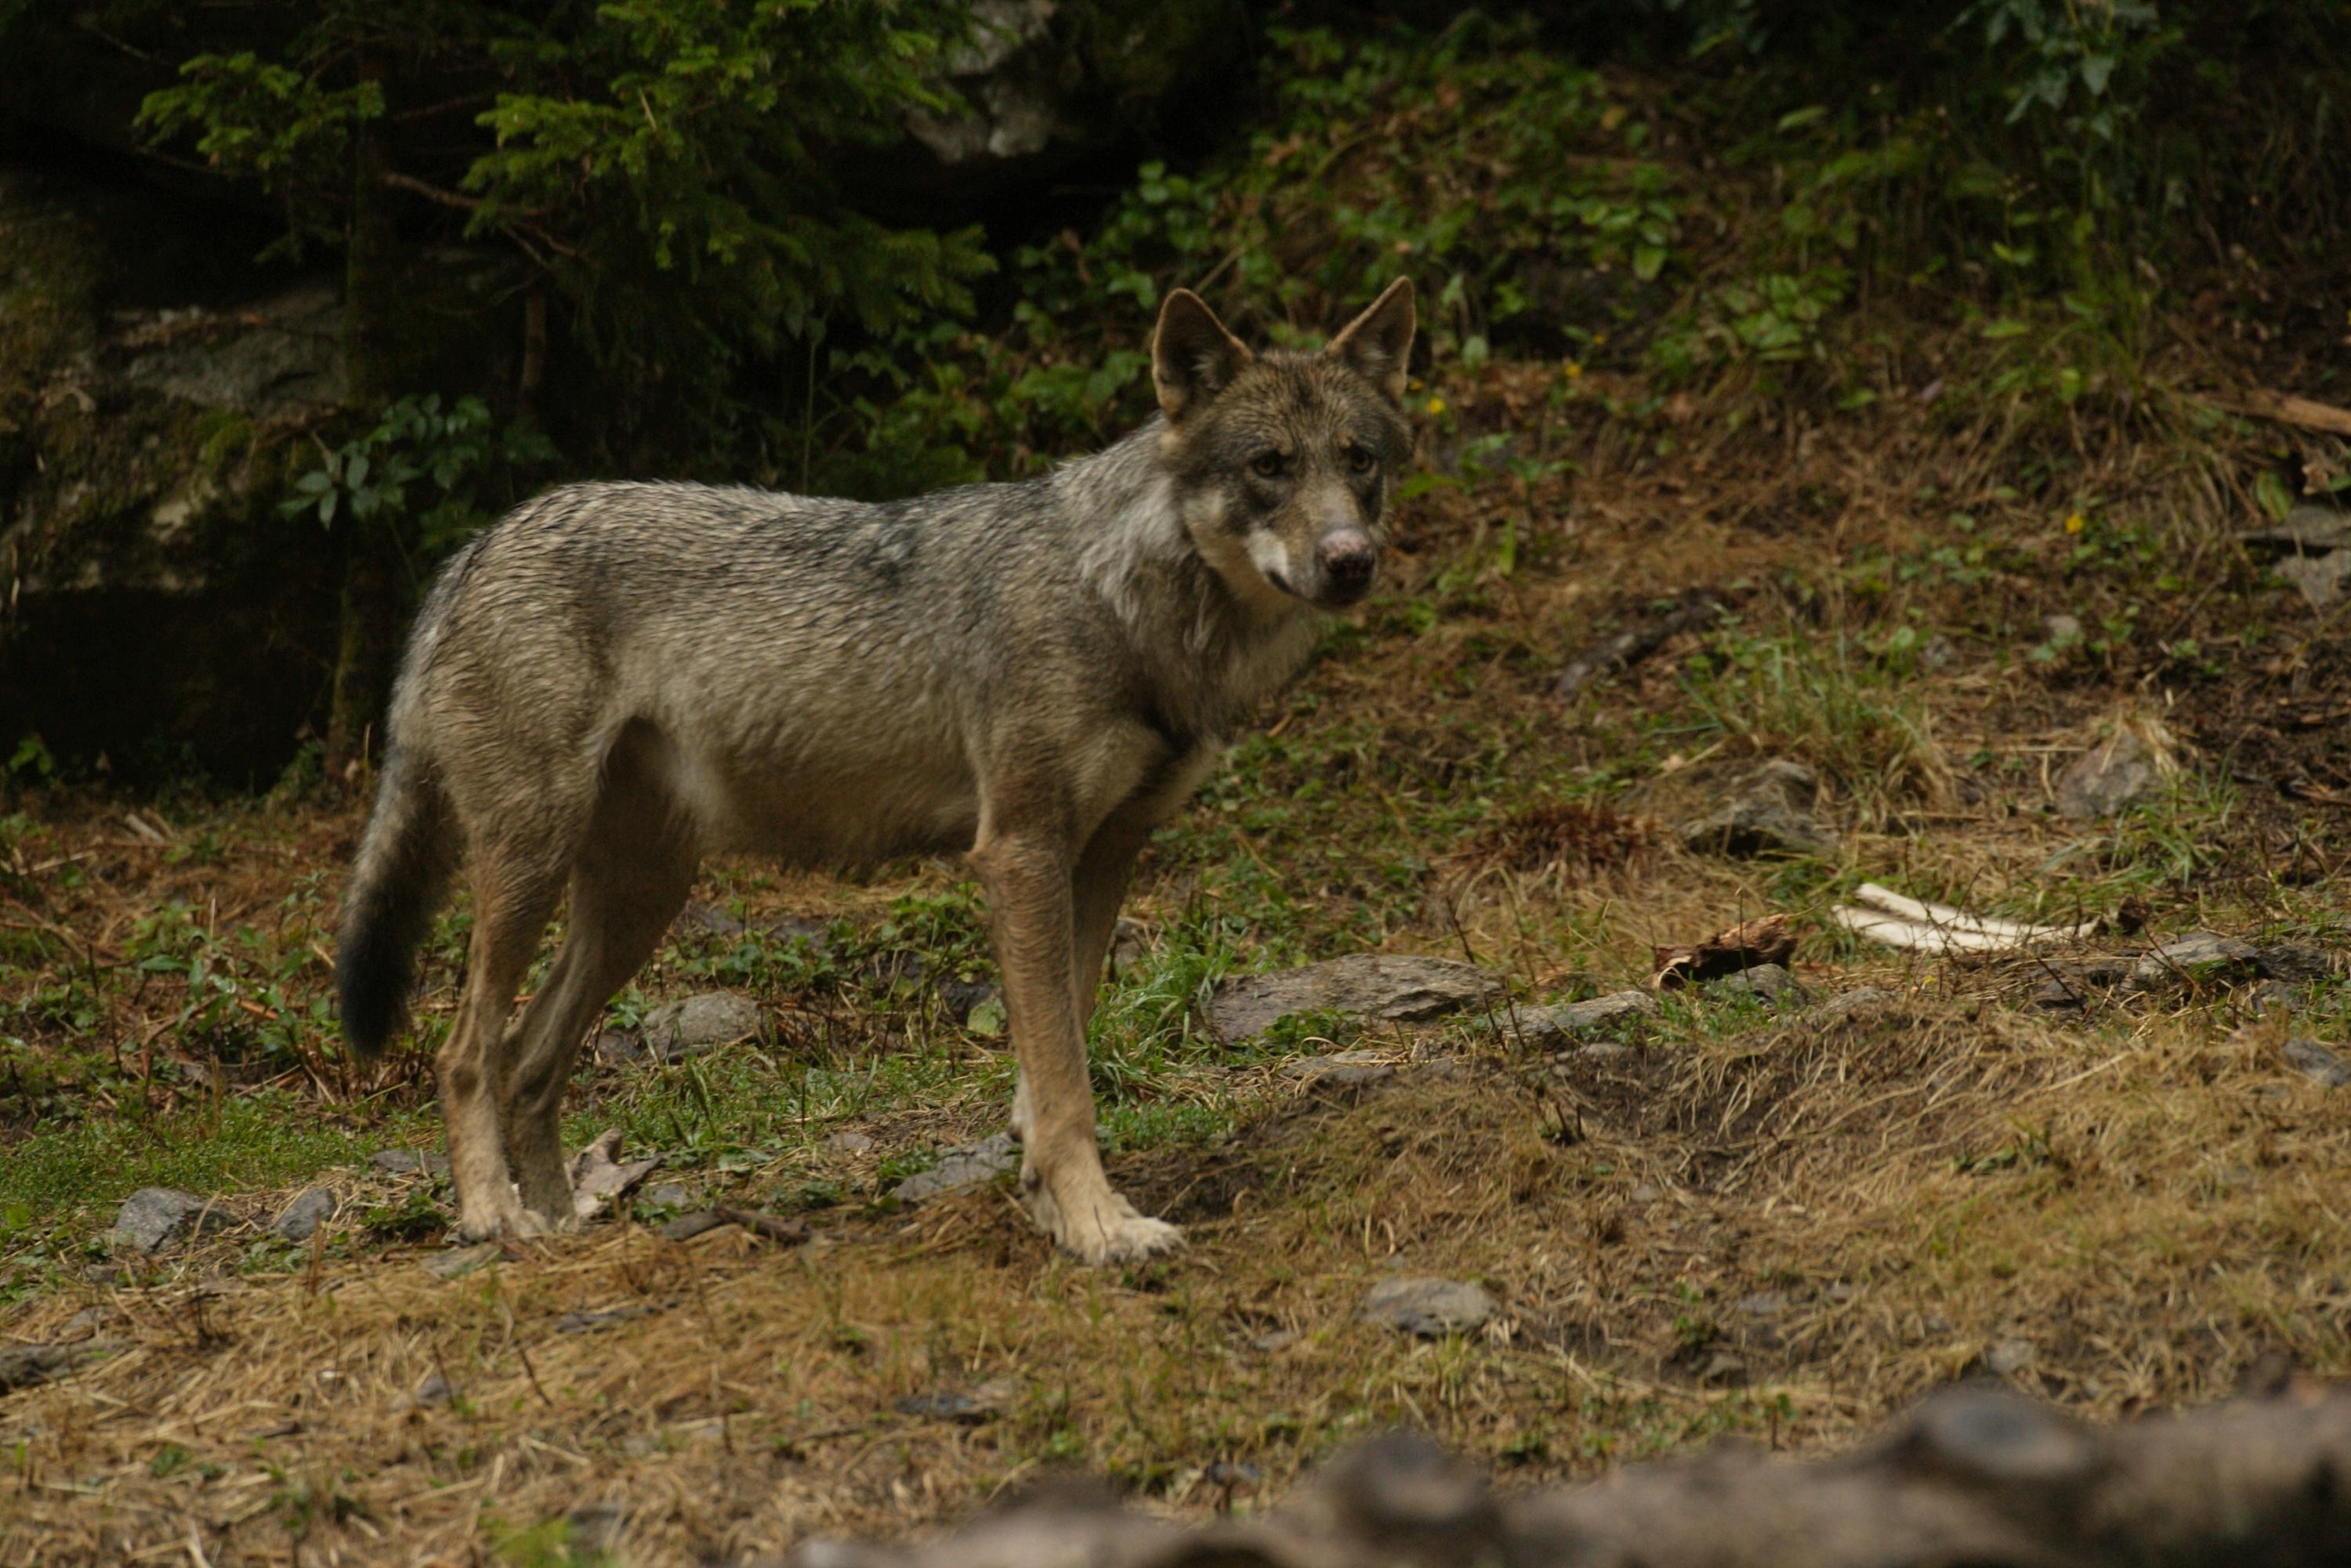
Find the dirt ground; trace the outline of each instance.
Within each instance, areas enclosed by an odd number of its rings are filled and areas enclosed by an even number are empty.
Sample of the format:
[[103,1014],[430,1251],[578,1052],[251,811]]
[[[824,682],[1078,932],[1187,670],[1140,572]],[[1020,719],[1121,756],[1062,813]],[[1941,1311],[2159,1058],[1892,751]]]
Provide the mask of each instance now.
[[[989,977],[972,893],[943,862],[834,880],[718,866],[575,1088],[574,1139],[615,1125],[687,1188],[559,1241],[450,1261],[445,1185],[370,1156],[436,1145],[420,1044],[367,1077],[336,1054],[326,998],[333,902],[362,817],[350,797],[298,779],[266,798],[122,796],[99,783],[18,791],[0,842],[0,1346],[59,1346],[47,1375],[0,1394],[0,1561],[74,1563],[742,1563],[817,1535],[919,1533],[1072,1469],[1176,1513],[1257,1507],[1349,1440],[1405,1422],[1521,1481],[1579,1475],[1736,1434],[1784,1449],[1833,1449],[1938,1385],[1995,1376],[2097,1417],[2213,1400],[2267,1361],[2344,1372],[2351,1143],[2341,1098],[2288,1042],[2341,1043],[2351,637],[2242,545],[2252,473],[2325,474],[2334,446],[2252,421],[2041,423],[1952,416],[1918,394],[1943,369],[1888,354],[1876,404],[1833,417],[1643,401],[1632,383],[1520,361],[1433,378],[1423,455],[1444,482],[1407,503],[1396,571],[1146,862],[1097,1042],[1113,1180],[1188,1231],[1188,1249],[1152,1267],[1089,1272],[1049,1253],[1000,1179],[909,1206],[888,1194],[938,1151],[1000,1128],[1010,1076],[999,1024],[933,982]],[[1508,1006],[1414,1026],[1322,1019],[1249,1047],[1217,1040],[1200,1009],[1217,977],[1358,950],[1468,957],[1510,978]],[[1769,912],[1792,918],[1801,996],[1772,1001],[1693,987],[1587,1048],[1530,1039],[1520,1010],[1646,983],[1654,952]],[[2042,957],[1944,958],[1865,944],[1826,917],[1864,882],[1996,915],[2095,926]],[[1685,846],[1676,831],[1772,758],[1814,770],[1825,851],[1751,858]],[[2248,965],[2042,1007],[2053,961],[2124,956],[2196,929],[2319,956],[2284,978]],[[758,1004],[758,1037],[676,1063],[629,1052],[645,1008],[713,988]],[[1397,1273],[1479,1282],[1497,1305],[1473,1332],[1422,1340],[1358,1318],[1365,1291]],[[2156,737],[2149,790],[2116,816],[2078,821],[2051,809],[2063,769],[2121,726]],[[1723,612],[1571,699],[1551,687],[1577,652],[1704,590]],[[232,1225],[149,1256],[99,1238],[144,1184],[216,1197]],[[2292,364],[2233,355],[2225,312],[2170,382],[2291,377]],[[674,1241],[657,1225],[718,1199],[805,1225],[804,1241],[726,1226]],[[454,1000],[463,905],[436,934],[420,1011],[428,1045]],[[295,1194],[323,1184],[340,1212],[298,1246],[266,1229]],[[1391,1071],[1313,1082],[1285,1065],[1343,1046]],[[1464,459],[1490,433],[1522,463]]]

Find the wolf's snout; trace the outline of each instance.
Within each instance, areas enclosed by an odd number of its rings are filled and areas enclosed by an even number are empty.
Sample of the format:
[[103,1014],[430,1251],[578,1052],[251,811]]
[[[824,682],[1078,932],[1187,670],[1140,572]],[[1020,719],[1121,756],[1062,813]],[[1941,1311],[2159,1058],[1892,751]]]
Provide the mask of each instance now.
[[1342,602],[1350,602],[1363,596],[1371,586],[1376,565],[1376,551],[1367,533],[1353,528],[1335,530],[1323,536],[1318,543],[1316,556],[1319,571],[1327,588],[1327,598]]

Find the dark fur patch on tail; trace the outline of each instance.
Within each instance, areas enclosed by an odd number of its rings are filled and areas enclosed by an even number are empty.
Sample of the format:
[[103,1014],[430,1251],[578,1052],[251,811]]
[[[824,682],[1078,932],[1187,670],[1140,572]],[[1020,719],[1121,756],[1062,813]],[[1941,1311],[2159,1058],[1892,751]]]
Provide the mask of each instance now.
[[414,978],[414,959],[454,862],[448,814],[434,781],[395,755],[387,766],[376,805],[345,900],[335,968],[338,998],[346,1038],[361,1061],[376,1059],[405,1021],[408,996]]

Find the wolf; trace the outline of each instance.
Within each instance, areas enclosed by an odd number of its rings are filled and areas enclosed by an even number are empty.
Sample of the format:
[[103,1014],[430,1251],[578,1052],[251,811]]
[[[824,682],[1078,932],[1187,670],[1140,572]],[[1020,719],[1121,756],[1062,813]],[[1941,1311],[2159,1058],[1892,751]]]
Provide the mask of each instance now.
[[[611,997],[657,948],[706,855],[748,851],[802,866],[853,864],[906,853],[965,851],[987,901],[1018,1067],[1011,1125],[1022,1146],[1021,1196],[1051,1240],[1088,1264],[1140,1260],[1179,1244],[1178,1228],[1141,1214],[1109,1185],[1097,1145],[1085,1032],[1130,867],[1152,833],[1202,781],[1238,727],[1307,661],[1321,613],[1357,603],[1372,587],[1413,437],[1403,402],[1416,319],[1410,279],[1400,277],[1318,352],[1249,350],[1194,292],[1171,291],[1157,316],[1150,361],[1158,412],[1116,444],[1026,482],[975,485],[883,505],[677,483],[592,483],[557,488],[520,506],[451,559],[421,608],[392,697],[380,789],[345,897],[336,971],[341,1020],[356,1055],[372,1060],[403,1023],[417,948],[463,851],[474,901],[465,985],[435,1067],[463,1236],[534,1238],[573,1223],[558,1112],[580,1043]],[[566,935],[543,984],[517,1016],[517,994],[559,898],[569,894]]]

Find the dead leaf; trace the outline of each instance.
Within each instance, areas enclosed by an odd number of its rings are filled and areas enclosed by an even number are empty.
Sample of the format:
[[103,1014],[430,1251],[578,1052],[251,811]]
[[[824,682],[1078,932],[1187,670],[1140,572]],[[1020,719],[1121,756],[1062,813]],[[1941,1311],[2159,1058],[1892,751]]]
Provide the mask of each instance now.
[[1652,987],[1669,988],[1734,974],[1766,964],[1784,965],[1792,955],[1797,939],[1788,915],[1774,915],[1742,923],[1695,945],[1663,946],[1654,949],[1657,969],[1651,982]]

